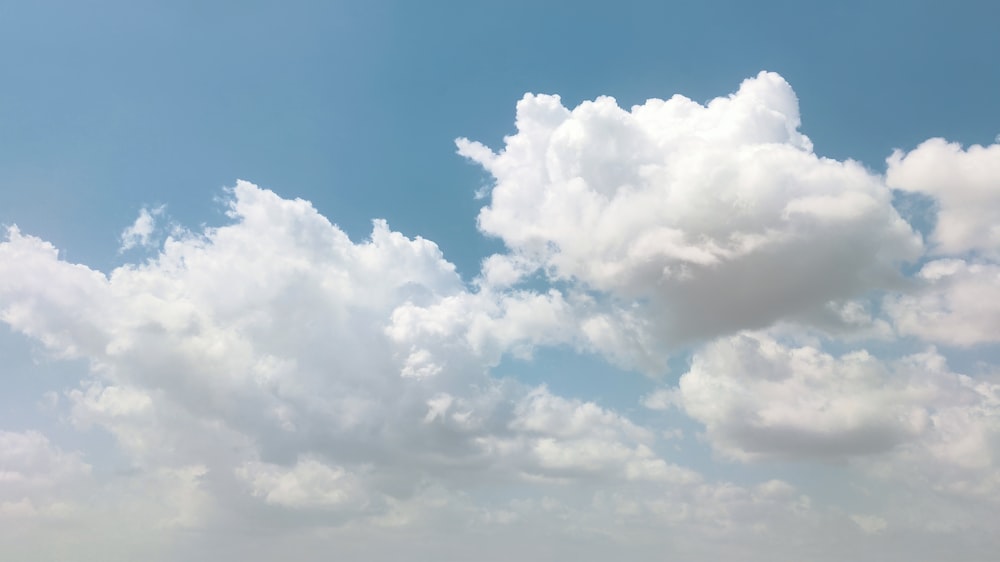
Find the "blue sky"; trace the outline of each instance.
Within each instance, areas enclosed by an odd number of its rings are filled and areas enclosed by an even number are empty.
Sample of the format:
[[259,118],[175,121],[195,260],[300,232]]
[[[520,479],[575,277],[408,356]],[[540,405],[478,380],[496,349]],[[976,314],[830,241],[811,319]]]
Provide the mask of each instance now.
[[0,223],[11,228],[0,246],[0,381],[0,469],[14,476],[0,483],[1,555],[24,560],[320,559],[336,547],[342,559],[594,559],[777,560],[984,559],[999,546],[991,516],[1000,504],[1000,308],[1000,204],[999,9],[990,2],[914,2],[904,2],[383,2],[191,2],[5,3],[0,11]]
[[731,90],[737,82],[764,69],[778,72],[793,85],[802,103],[804,129],[824,156],[857,158],[878,170],[892,148],[911,148],[928,137],[941,136],[967,143],[988,143],[997,133],[994,93],[998,88],[990,3],[882,2],[799,3],[787,2],[626,3],[614,7],[588,3],[336,3],[276,4],[101,3],[98,7],[46,2],[3,6],[3,148],[1,220],[37,232],[90,263],[104,267],[117,263],[111,243],[141,205],[164,203],[186,225],[212,219],[206,200],[239,176],[308,200],[353,236],[365,236],[372,217],[383,217],[401,231],[434,239],[470,277],[486,251],[473,221],[480,204],[471,198],[483,175],[453,155],[453,138],[464,136],[493,144],[512,131],[512,104],[526,92],[558,93],[570,104],[610,94],[624,106],[678,93],[702,102]]

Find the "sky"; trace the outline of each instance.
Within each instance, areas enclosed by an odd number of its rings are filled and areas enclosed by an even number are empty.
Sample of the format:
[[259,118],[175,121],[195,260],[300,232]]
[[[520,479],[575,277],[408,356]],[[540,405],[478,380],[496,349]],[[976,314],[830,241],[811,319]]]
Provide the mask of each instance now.
[[1000,546],[1000,129],[999,9],[994,2],[502,2],[42,2],[0,4],[0,556],[23,561],[601,560],[990,560]]

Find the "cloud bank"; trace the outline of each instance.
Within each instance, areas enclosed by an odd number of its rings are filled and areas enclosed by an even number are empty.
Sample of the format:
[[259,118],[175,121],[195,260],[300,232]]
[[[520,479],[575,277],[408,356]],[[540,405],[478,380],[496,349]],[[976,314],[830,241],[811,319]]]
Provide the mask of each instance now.
[[[610,97],[566,109],[557,96],[527,94],[517,105],[516,130],[498,151],[461,138],[458,150],[496,178],[478,222],[483,234],[501,239],[507,251],[485,258],[479,277],[466,283],[432,240],[403,235],[377,219],[367,240],[353,241],[311,205],[241,181],[226,192],[228,223],[196,232],[175,228],[158,244],[154,211],[145,210],[121,236],[122,250],[145,245],[149,258],[104,272],[63,260],[54,246],[11,225],[0,247],[0,320],[56,358],[82,361],[87,372],[49,402],[64,431],[111,436],[114,456],[71,446],[40,430],[0,429],[0,555],[14,559],[206,560],[224,558],[369,559],[606,559],[628,551],[630,559],[883,559],[889,554],[932,560],[940,543],[965,560],[997,548],[994,513],[1000,498],[1000,386],[989,353],[998,341],[997,264],[990,220],[996,213],[997,147],[962,148],[936,139],[890,157],[885,177],[856,162],[822,158],[801,131],[796,94],[779,75],[762,72],[728,96],[700,104],[678,95],[622,110]],[[549,346],[651,375],[650,392],[622,411],[498,374],[497,366]],[[893,207],[894,188],[933,198],[939,213],[928,242]],[[688,352],[691,360],[679,373],[668,373],[670,357]],[[851,492],[831,499],[827,486]]]

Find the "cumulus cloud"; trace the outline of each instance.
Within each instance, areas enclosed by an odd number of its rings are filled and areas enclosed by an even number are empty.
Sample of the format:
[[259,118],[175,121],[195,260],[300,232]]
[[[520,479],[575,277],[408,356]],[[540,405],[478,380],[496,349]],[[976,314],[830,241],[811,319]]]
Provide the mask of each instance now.
[[[0,320],[60,358],[81,359],[88,369],[78,384],[46,399],[50,410],[77,431],[105,431],[113,437],[120,461],[63,451],[39,431],[0,431],[0,519],[0,556],[13,559],[202,559],[326,559],[334,546],[342,559],[609,559],[626,549],[637,559],[830,559],[831,545],[880,546],[851,559],[885,559],[887,536],[913,538],[912,559],[921,559],[925,533],[986,533],[979,544],[996,545],[990,516],[1000,499],[1000,388],[990,377],[955,374],[937,349],[904,350],[897,333],[956,347],[995,342],[998,314],[990,305],[998,273],[989,255],[988,210],[968,211],[967,199],[921,186],[915,167],[934,147],[894,156],[886,180],[855,162],[821,158],[801,131],[796,95],[780,76],[763,72],[727,97],[700,104],[679,96],[624,109],[607,97],[566,109],[557,96],[527,95],[518,105],[517,130],[499,151],[460,139],[459,152],[485,167],[497,180],[478,225],[509,249],[486,259],[474,281],[465,284],[434,242],[396,232],[377,219],[368,238],[355,242],[309,205],[241,181],[225,197],[229,221],[221,226],[157,236],[158,209],[144,209],[122,236],[122,250],[143,246],[154,251],[148,260],[103,272],[65,261],[51,244],[10,227],[0,246]],[[556,345],[654,375],[664,373],[671,352],[695,344],[689,367],[679,380],[641,398],[642,405],[665,413],[621,411],[490,372],[508,356],[529,360],[537,348]],[[889,186],[934,196],[942,210],[959,209],[986,242],[937,233],[934,247],[980,254],[927,262],[915,279],[903,279],[899,264],[922,258],[922,240],[894,209]],[[785,467],[819,462],[837,468],[837,483],[859,495],[818,507],[808,488],[823,489]],[[962,193],[989,191],[977,182],[987,150],[945,148],[933,158],[960,161]],[[705,443],[731,463],[703,469]],[[683,414],[705,427],[703,432],[665,422]],[[69,529],[55,542],[45,524],[54,516]],[[865,486],[898,490],[899,506]],[[751,460],[763,468],[749,476],[738,469]],[[768,472],[778,460],[789,478]],[[870,344],[878,353],[844,347]],[[944,512],[952,526],[934,525]]]
[[881,465],[885,478],[912,472],[914,481],[957,490],[967,486],[989,487],[994,495],[998,474],[995,461],[1000,451],[1000,405],[998,384],[951,372],[944,357],[932,349],[886,362],[862,350],[835,356],[811,345],[789,346],[765,334],[745,333],[715,341],[697,352],[676,388],[660,390],[644,399],[645,406],[656,409],[678,407],[705,426],[706,435],[714,448],[727,456],[741,460],[788,459],[854,459],[868,466]]
[[887,524],[886,520],[881,517],[861,514],[851,515],[851,519],[867,534],[879,534],[885,531]]
[[0,319],[21,332],[38,340],[59,356],[68,358],[81,356],[97,351],[103,343],[100,333],[93,330],[93,319],[98,318],[110,307],[105,287],[106,278],[101,273],[82,266],[66,264],[58,259],[58,251],[50,244],[34,237],[22,235],[16,225],[7,228],[7,240],[0,245]]
[[[432,243],[403,237],[377,222],[370,241],[356,245],[303,201],[288,201],[243,182],[234,189],[230,209],[235,224],[166,240],[162,254],[142,265],[122,267],[107,275],[61,261],[49,245],[13,231],[1,250],[6,254],[2,311],[8,324],[43,341],[57,353],[90,359],[99,383],[71,393],[80,421],[125,419],[133,429],[143,420],[162,425],[165,417],[182,421],[172,407],[196,420],[212,416],[259,436],[265,447],[283,448],[282,439],[294,429],[314,439],[334,439],[337,433],[375,431],[389,412],[381,402],[404,367],[408,345],[395,345],[384,332],[391,311],[400,304],[426,302],[462,289],[457,274]],[[51,282],[34,285],[32,278],[45,275]],[[154,442],[136,439],[152,450]]]
[[968,261],[957,259],[943,259],[932,261],[924,265],[916,276],[923,284],[915,291],[907,294],[891,295],[886,298],[884,307],[892,318],[898,332],[932,342],[961,347],[1000,342],[1000,265],[987,262]]
[[479,213],[479,229],[504,241],[519,267],[488,261],[488,278],[510,283],[516,272],[541,268],[550,279],[574,283],[607,296],[625,311],[633,303],[642,308],[656,346],[676,345],[745,328],[766,326],[782,318],[803,314],[899,281],[898,264],[920,257],[921,239],[892,207],[890,191],[879,178],[854,161],[840,162],[816,155],[808,138],[801,134],[798,101],[790,86],[778,75],[765,72],[744,82],[736,93],[702,105],[677,94],[668,100],[651,99],[626,111],[606,96],[570,109],[563,106],[558,96],[528,94],[517,104],[517,130],[497,153],[467,139],[458,139],[459,153],[484,167],[496,179],[489,205]]
[[931,236],[936,253],[955,255],[973,251],[996,257],[1000,251],[1000,191],[997,187],[997,179],[1000,175],[1000,143],[987,146],[974,145],[964,150],[960,144],[935,137],[926,141],[910,152],[896,151],[888,158],[887,183],[891,188],[928,195],[934,199],[937,209],[936,223]]
[[553,334],[573,319],[561,293],[469,291],[433,242],[403,236],[376,220],[369,240],[355,243],[302,200],[288,200],[242,181],[231,192],[228,207],[232,223],[199,233],[181,232],[167,239],[159,253],[140,265],[125,265],[106,274],[61,260],[53,246],[12,228],[0,248],[0,313],[9,326],[39,340],[55,355],[87,359],[91,377],[66,392],[67,419],[78,429],[102,428],[111,434],[134,468],[161,488],[177,487],[184,504],[156,516],[174,525],[205,524],[234,506],[243,506],[241,518],[266,517],[269,509],[305,511],[313,522],[365,521],[375,526],[422,495],[428,485],[444,486],[498,480],[512,486],[561,485],[583,481],[595,486],[612,478],[652,486],[681,486],[702,481],[697,473],[669,462],[655,452],[657,434],[595,404],[489,376],[488,370],[505,351],[528,354],[534,345],[562,341]]
[[810,346],[789,348],[764,335],[741,334],[711,343],[695,354],[689,371],[681,376],[678,387],[665,396],[655,394],[645,400],[647,406],[679,405],[691,416],[704,424],[713,446],[730,456],[742,459],[765,457],[841,457],[884,452],[924,430],[928,418],[919,397],[919,388],[911,388],[905,379],[896,381],[882,362],[865,352],[856,352],[837,358]]
[[47,514],[57,516],[64,505],[60,505],[59,500],[65,498],[67,489],[89,479],[91,467],[83,461],[79,453],[68,453],[51,444],[46,436],[36,431],[18,432],[0,431],[0,519],[43,516]]

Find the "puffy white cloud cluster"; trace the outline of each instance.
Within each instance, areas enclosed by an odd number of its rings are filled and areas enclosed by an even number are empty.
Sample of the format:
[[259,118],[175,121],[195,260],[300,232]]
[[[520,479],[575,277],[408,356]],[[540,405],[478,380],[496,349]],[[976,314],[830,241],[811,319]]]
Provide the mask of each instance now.
[[972,251],[980,252],[996,257],[1000,251],[1000,189],[997,184],[1000,173],[1000,143],[987,146],[974,145],[964,150],[959,143],[950,143],[937,137],[924,142],[908,154],[898,150],[888,158],[886,180],[890,187],[932,197],[937,207],[936,223],[931,238],[936,252],[943,254],[960,254]]
[[[128,481],[178,500],[153,509],[142,501],[140,509],[156,527],[215,526],[227,517],[260,523],[277,511],[304,512],[309,525],[363,524],[376,526],[422,517],[428,486],[438,486],[450,496],[498,481],[514,487],[584,485],[595,491],[614,480],[658,489],[704,483],[697,473],[669,462],[656,453],[656,433],[595,404],[489,376],[488,369],[506,351],[529,353],[532,345],[558,340],[550,335],[569,320],[560,293],[469,291],[432,242],[404,237],[377,220],[370,239],[356,244],[302,200],[289,201],[242,181],[231,192],[229,225],[167,238],[161,252],[142,264],[123,266],[107,274],[62,261],[53,246],[12,228],[0,248],[0,313],[7,324],[43,343],[56,356],[86,359],[91,376],[66,393],[67,419],[79,429],[101,428],[112,434],[136,474]],[[76,496],[81,508],[99,509]]]
[[960,259],[942,259],[932,261],[924,265],[917,275],[921,285],[919,289],[911,293],[887,297],[885,304],[886,311],[891,315],[898,331],[903,334],[912,335],[928,341],[963,347],[979,344],[1000,342],[1000,264],[980,261],[967,261]]
[[677,94],[668,100],[651,99],[626,111],[606,96],[567,110],[556,96],[527,94],[517,105],[517,130],[498,153],[467,139],[458,140],[459,153],[482,165],[495,179],[490,202],[478,216],[483,233],[501,238],[512,253],[505,268],[498,259],[489,263],[489,273],[509,283],[518,273],[542,268],[550,279],[563,280],[608,295],[625,311],[635,302],[654,337],[647,345],[677,345],[746,328],[761,327],[899,282],[898,264],[920,257],[922,241],[892,207],[890,191],[879,177],[853,161],[840,162],[816,155],[808,138],[799,132],[800,119],[796,95],[780,76],[765,72],[744,82],[736,93],[702,105]]
[[68,453],[52,445],[46,436],[36,431],[18,432],[0,431],[0,521],[4,521],[6,525],[13,525],[20,519],[39,517],[58,518],[66,508],[65,497],[72,495],[72,487],[88,480],[92,468],[83,461],[78,453]]
[[[789,346],[765,334],[744,333],[710,343],[694,355],[689,372],[682,375],[677,388],[660,390],[645,399],[646,406],[659,409],[677,406],[705,425],[707,438],[721,453],[743,460],[774,458],[796,459],[809,458],[841,459],[894,454],[914,455],[917,449],[937,464],[986,470],[994,480],[998,475],[995,461],[1000,452],[1000,384],[950,372],[945,359],[933,349],[887,362],[861,350],[834,356],[812,345]],[[962,480],[971,481],[984,475],[977,473]]]
[[928,341],[955,346],[969,346],[1000,341],[1000,261],[1000,143],[987,146],[974,145],[968,148],[938,138],[926,141],[908,153],[897,151],[888,159],[887,183],[894,188],[930,197],[936,211],[936,220],[930,237],[937,260],[925,264],[917,276],[920,286],[918,291],[902,295],[891,295],[885,304],[900,333],[915,336]]
[[[990,514],[1000,500],[1000,387],[993,376],[955,374],[944,358],[953,348],[990,350],[1000,332],[1000,265],[996,264],[997,149],[930,142],[891,157],[885,179],[855,162],[821,158],[801,132],[796,95],[779,75],[761,72],[729,96],[701,104],[680,96],[623,109],[607,97],[567,109],[556,96],[528,95],[517,105],[517,130],[498,152],[462,139],[459,152],[484,166],[496,180],[479,228],[504,242],[509,251],[485,258],[479,277],[466,284],[432,241],[406,236],[375,220],[370,238],[355,243],[304,200],[289,200],[242,181],[227,196],[229,224],[196,232],[175,229],[158,245],[157,210],[144,210],[122,236],[122,248],[157,248],[148,260],[105,273],[62,260],[54,246],[10,226],[0,246],[0,320],[61,358],[84,360],[89,372],[49,405],[71,429],[110,433],[123,459],[91,458],[35,431],[0,431],[0,520],[0,557],[15,559],[328,559],[333,547],[340,559],[609,559],[628,547],[633,559],[883,559],[906,542],[910,559],[928,559],[925,534],[954,539],[971,559],[997,544]],[[508,355],[528,360],[539,346],[561,346],[650,374],[663,374],[670,354],[686,346],[694,350],[685,374],[642,399],[646,407],[669,413],[619,411],[490,373]],[[891,188],[924,194],[938,206],[930,260],[908,279],[899,266],[925,258],[922,240],[894,209]],[[833,466],[838,484],[859,495],[818,507],[811,495],[825,487],[769,467]],[[683,413],[705,430],[699,432],[660,423]],[[903,335],[949,347],[916,351]],[[718,454],[716,467],[696,451],[706,443]],[[68,531],[49,541],[56,520]]]
[[886,389],[889,376],[881,362],[865,353],[856,353],[837,359],[811,346],[789,349],[770,339],[742,334],[714,342],[694,355],[689,371],[682,376],[676,389],[655,394],[646,399],[647,406],[660,407],[676,403],[687,413],[704,424],[712,444],[727,455],[744,459],[766,456],[793,457],[828,456],[835,457],[884,451],[922,429],[925,418],[921,409],[899,400],[906,392],[906,384]]

